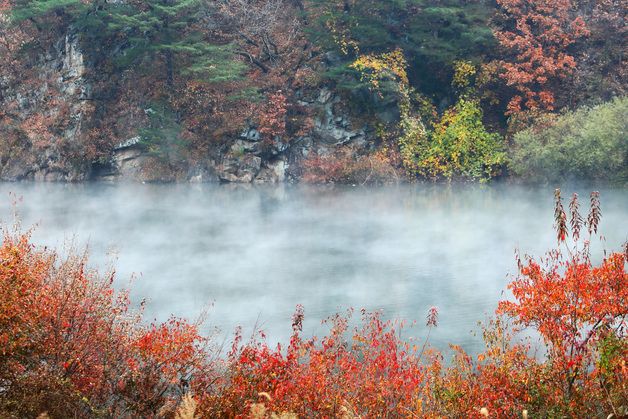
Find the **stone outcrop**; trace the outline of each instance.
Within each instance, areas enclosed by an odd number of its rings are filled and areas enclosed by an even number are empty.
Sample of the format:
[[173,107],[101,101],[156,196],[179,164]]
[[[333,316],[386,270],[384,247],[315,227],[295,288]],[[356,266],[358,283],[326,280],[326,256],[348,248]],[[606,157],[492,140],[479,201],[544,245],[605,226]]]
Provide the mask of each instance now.
[[365,128],[353,129],[351,121],[349,117],[338,111],[340,103],[340,98],[324,87],[320,91],[315,104],[305,102],[307,106],[311,106],[322,107],[323,115],[315,120],[315,126],[313,134],[327,144],[334,145],[345,145],[349,143],[354,143],[358,145],[364,145],[366,138]]
[[222,163],[218,167],[218,175],[221,180],[226,182],[243,183],[251,183],[258,173],[260,172],[262,159],[260,157],[250,154],[244,154],[240,156],[230,155],[225,156]]
[[[337,147],[349,145],[357,149],[369,147],[369,130],[353,121],[338,95],[327,87],[295,92],[301,106],[311,115],[315,115],[312,128],[306,133],[294,138],[265,140],[256,126],[249,126],[234,138],[225,138],[224,147],[214,150],[200,162],[168,161],[149,153],[138,135],[115,145],[109,156],[101,157],[95,162],[69,161],[67,155],[79,133],[85,133],[91,117],[95,119],[92,88],[95,82],[89,78],[89,66],[80,48],[79,40],[74,35],[64,35],[38,61],[40,83],[32,90],[19,83],[3,87],[3,101],[17,103],[18,111],[15,118],[20,122],[43,114],[58,115],[64,111],[61,131],[40,140],[36,135],[0,148],[0,180],[73,181],[85,180],[155,182],[187,182],[276,183],[294,181],[299,175],[297,168],[300,162],[311,153],[329,154]],[[45,97],[52,92],[59,103],[55,109],[44,108]],[[122,113],[121,117],[133,132],[134,116]],[[35,145],[38,141],[44,145]]]
[[320,115],[315,119],[313,129],[308,134],[284,141],[264,142],[261,134],[255,127],[251,126],[243,130],[220,155],[188,168],[186,172],[179,171],[166,164],[159,164],[158,159],[148,154],[142,146],[140,137],[133,137],[119,144],[114,150],[108,165],[94,169],[91,178],[98,180],[116,181],[127,180],[143,182],[169,182],[174,181],[200,183],[222,182],[227,183],[279,183],[293,181],[298,177],[298,172],[294,169],[302,159],[314,152],[323,155],[331,153],[337,146],[350,145],[357,147],[368,147],[368,131],[363,127],[355,128],[349,115],[342,111],[342,101],[329,89],[324,87],[312,93],[310,98],[301,100],[301,105],[312,110],[312,114]]
[[[1,84],[3,104],[12,104],[11,109],[15,124],[29,122],[35,118],[57,118],[64,122],[58,124],[58,131],[54,135],[34,133],[14,141],[12,145],[0,148],[0,180],[14,180],[61,181],[68,182],[85,180],[88,176],[88,168],[69,164],[63,159],[61,149],[70,147],[80,131],[89,109],[88,101],[91,93],[91,87],[86,77],[86,65],[76,36],[65,35],[56,42],[49,51],[39,57],[37,63],[39,82],[34,86],[14,83],[3,77]],[[49,97],[54,97],[54,105],[49,104]]]

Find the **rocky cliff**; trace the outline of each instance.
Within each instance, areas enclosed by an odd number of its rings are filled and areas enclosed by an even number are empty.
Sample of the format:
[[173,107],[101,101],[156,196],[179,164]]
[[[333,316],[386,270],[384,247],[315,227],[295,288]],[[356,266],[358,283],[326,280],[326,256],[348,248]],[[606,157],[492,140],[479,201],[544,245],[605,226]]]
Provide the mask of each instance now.
[[3,144],[0,148],[0,179],[12,181],[24,179],[43,181],[77,181],[89,178],[89,164],[81,165],[68,164],[72,150],[90,113],[91,85],[85,76],[86,70],[84,59],[77,37],[70,35],[65,35],[52,44],[48,50],[33,57],[29,66],[34,74],[27,84],[6,74],[1,80],[0,85],[2,90],[1,103],[4,119],[2,123]]
[[[299,180],[302,172],[301,162],[313,153],[320,156],[330,155],[339,147],[359,152],[371,148],[372,139],[368,128],[351,117],[338,93],[323,85],[300,87],[289,93],[305,113],[312,116],[311,126],[291,137],[275,138],[269,142],[254,123],[249,122],[221,134],[221,138],[192,159],[185,155],[172,159],[153,152],[142,139],[139,128],[146,125],[149,111],[141,90],[143,86],[127,75],[104,71],[95,60],[86,58],[77,35],[63,34],[46,48],[30,55],[26,67],[34,74],[27,84],[19,77],[3,77],[1,103],[5,109],[1,132],[6,139],[0,149],[0,179],[7,181],[27,180],[72,182],[85,180],[159,182],[208,182],[273,183]],[[91,152],[87,144],[107,143],[111,144],[106,153]]]

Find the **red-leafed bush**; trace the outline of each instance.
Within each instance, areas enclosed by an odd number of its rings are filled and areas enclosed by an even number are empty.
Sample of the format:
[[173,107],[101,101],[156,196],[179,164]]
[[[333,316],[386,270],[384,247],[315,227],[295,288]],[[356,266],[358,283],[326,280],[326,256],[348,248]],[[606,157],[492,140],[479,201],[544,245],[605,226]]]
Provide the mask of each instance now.
[[[578,196],[574,193],[569,206],[569,218],[563,208],[559,189],[556,193],[555,218],[559,248],[540,261],[530,258],[520,262],[520,274],[509,286],[515,301],[501,301],[497,312],[513,317],[516,327],[533,327],[543,339],[547,355],[546,365],[550,368],[546,381],[552,385],[561,415],[595,417],[603,413],[626,408],[628,373],[626,362],[628,351],[626,318],[628,314],[628,274],[626,270],[627,254],[618,252],[606,255],[599,265],[593,266],[589,250],[590,240],[597,232],[601,214],[597,192],[591,193],[591,209],[587,218],[583,219],[579,212]],[[568,247],[567,239],[570,232],[574,243]],[[585,229],[589,237],[585,240],[581,239]]]
[[249,415],[261,400],[269,410],[277,412],[290,412],[300,417],[380,416],[405,416],[410,408],[420,403],[418,390],[424,378],[417,346],[403,341],[399,336],[404,324],[382,320],[379,314],[362,312],[362,327],[352,331],[349,325],[351,311],[345,316],[337,315],[329,319],[330,333],[321,339],[304,339],[300,336],[303,311],[298,307],[293,322],[294,333],[287,348],[272,348],[263,342],[251,342],[241,346],[237,338],[228,360],[227,382],[222,391],[215,396],[206,398],[201,404],[201,411],[208,417]]
[[356,155],[352,149],[345,148],[328,155],[322,155],[313,153],[302,162],[303,173],[302,178],[303,182],[317,184],[332,184],[336,183],[343,184],[383,184],[399,182],[400,177],[393,163],[395,156],[390,156],[390,152],[385,148],[366,155]]
[[264,138],[264,140],[272,142],[277,138],[281,139],[286,133],[287,97],[280,91],[268,96],[268,100],[264,107],[260,116],[259,129]]
[[165,324],[145,327],[141,322],[141,315],[129,309],[128,293],[113,291],[113,274],[103,277],[87,268],[85,256],[72,256],[62,259],[54,252],[32,246],[29,235],[5,234],[0,250],[0,417],[34,417],[46,411],[51,417],[134,416],[151,416],[170,405],[175,408],[182,394],[182,381],[192,379],[200,373],[209,374],[208,354],[204,348],[206,340],[199,335],[195,325],[174,319]]

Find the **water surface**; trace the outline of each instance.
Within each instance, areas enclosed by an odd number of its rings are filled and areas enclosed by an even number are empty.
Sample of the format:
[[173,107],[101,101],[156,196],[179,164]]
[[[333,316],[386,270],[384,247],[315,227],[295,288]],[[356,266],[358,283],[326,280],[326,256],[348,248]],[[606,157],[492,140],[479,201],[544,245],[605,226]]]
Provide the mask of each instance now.
[[[210,303],[208,325],[219,327],[225,337],[239,324],[249,333],[256,322],[273,342],[287,339],[291,331],[290,317],[297,303],[304,305],[306,315],[305,334],[321,333],[320,319],[349,307],[383,310],[385,316],[419,321],[417,326],[406,333],[421,339],[425,336],[424,318],[430,305],[440,308],[439,326],[432,334],[431,342],[442,349],[451,341],[475,352],[481,348],[481,339],[470,332],[494,309],[511,275],[517,270],[513,251],[538,255],[556,244],[552,226],[553,188],[505,185],[477,186],[424,185],[382,188],[246,187],[195,185],[84,184],[80,185],[16,183],[0,185],[0,217],[5,223],[11,219],[10,190],[24,199],[18,206],[24,226],[38,224],[33,237],[38,244],[60,247],[72,242],[77,246],[89,246],[91,264],[102,269],[114,262],[121,287],[135,273],[132,295],[136,301],[147,297],[147,319],[163,320],[172,315],[193,318]],[[617,249],[628,237],[628,192],[624,189],[601,189],[603,217],[601,230],[606,236],[606,249]],[[565,193],[580,192],[585,206],[590,189],[564,188]],[[593,249],[600,256],[599,242]]]

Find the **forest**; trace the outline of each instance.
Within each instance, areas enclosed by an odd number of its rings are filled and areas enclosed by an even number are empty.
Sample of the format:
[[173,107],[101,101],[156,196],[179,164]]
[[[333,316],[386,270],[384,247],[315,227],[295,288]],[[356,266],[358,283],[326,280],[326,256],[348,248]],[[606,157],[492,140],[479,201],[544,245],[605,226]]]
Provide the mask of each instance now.
[[64,181],[132,179],[148,182],[183,181],[257,183],[292,181],[362,184],[422,180],[486,181],[505,177],[532,182],[584,179],[625,183],[628,178],[626,127],[626,3],[622,0],[394,0],[132,0],[128,1],[72,0],[3,0],[0,4],[0,177],[5,180],[27,179]]

